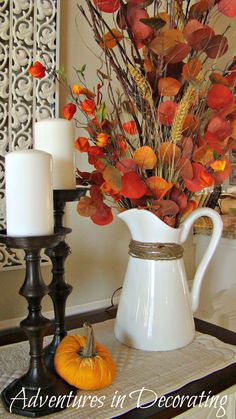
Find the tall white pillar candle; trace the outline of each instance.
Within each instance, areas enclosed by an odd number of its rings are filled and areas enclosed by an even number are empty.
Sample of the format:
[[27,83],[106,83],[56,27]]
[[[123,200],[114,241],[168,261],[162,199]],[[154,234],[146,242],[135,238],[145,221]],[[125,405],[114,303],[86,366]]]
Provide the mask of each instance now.
[[76,186],[74,159],[74,141],[75,137],[73,121],[69,121],[61,118],[51,118],[49,119],[45,119],[35,123],[34,132],[34,141],[35,149],[43,150],[51,154],[53,158],[53,189],[74,189]]
[[35,236],[48,235],[52,234],[54,229],[53,214],[53,198],[52,175],[52,156],[45,152],[33,150],[18,150],[10,153],[6,155],[5,162],[6,202],[6,212],[7,234],[11,236]]

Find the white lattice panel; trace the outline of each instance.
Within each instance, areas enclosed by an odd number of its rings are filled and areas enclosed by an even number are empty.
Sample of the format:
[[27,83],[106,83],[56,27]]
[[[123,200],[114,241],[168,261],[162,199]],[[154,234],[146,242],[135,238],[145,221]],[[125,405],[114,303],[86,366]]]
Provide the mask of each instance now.
[[[34,121],[53,116],[57,116],[57,95],[56,86],[53,79],[49,77],[37,80],[33,79],[28,73],[28,69],[37,58],[53,70],[57,67],[59,44],[59,16],[60,0],[1,0],[0,5],[0,229],[5,228],[5,212],[4,157],[7,152],[19,149],[26,149],[32,147],[32,128]],[[22,255],[20,251],[13,252],[1,245],[0,250],[0,268],[22,264]],[[16,203],[16,217],[17,215],[17,201]]]

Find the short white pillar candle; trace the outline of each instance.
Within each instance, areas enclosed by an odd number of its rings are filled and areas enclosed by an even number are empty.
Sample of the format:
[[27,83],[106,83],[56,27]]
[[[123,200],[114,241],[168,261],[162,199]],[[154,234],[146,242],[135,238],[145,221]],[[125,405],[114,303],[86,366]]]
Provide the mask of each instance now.
[[60,118],[49,118],[36,122],[34,129],[34,143],[35,149],[46,151],[52,155],[53,159],[53,189],[75,189],[76,185],[75,175],[74,152],[74,138],[75,140],[74,124],[72,120],[70,121]]
[[7,234],[11,236],[35,236],[48,235],[52,234],[54,230],[53,211],[52,163],[52,156],[45,152],[33,150],[19,150],[7,154],[5,160],[6,204],[6,212]]

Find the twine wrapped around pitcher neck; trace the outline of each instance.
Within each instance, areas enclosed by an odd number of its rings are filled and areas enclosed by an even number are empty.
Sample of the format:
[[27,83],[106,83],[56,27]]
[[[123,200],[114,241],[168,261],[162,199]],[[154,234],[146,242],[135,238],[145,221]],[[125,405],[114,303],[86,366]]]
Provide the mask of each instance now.
[[174,260],[179,259],[183,257],[183,247],[177,244],[173,243],[163,243],[155,242],[157,243],[148,242],[148,243],[132,240],[130,241],[129,248],[129,255],[136,258],[152,260]]

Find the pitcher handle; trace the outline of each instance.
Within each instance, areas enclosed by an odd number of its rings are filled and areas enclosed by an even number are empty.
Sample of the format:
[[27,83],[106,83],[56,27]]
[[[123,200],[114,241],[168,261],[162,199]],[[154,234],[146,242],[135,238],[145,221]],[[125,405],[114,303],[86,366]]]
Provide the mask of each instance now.
[[209,244],[205,253],[201,260],[197,269],[194,277],[193,284],[191,292],[191,297],[192,309],[194,313],[197,309],[199,304],[200,290],[203,277],[210,261],[215,251],[221,237],[222,232],[223,228],[223,223],[221,218],[219,214],[214,210],[206,207],[197,209],[191,213],[187,219],[181,224],[182,230],[181,237],[180,239],[182,244],[185,241],[192,226],[195,221],[200,217],[204,216],[209,217],[212,221],[213,225],[213,229],[211,238]]

